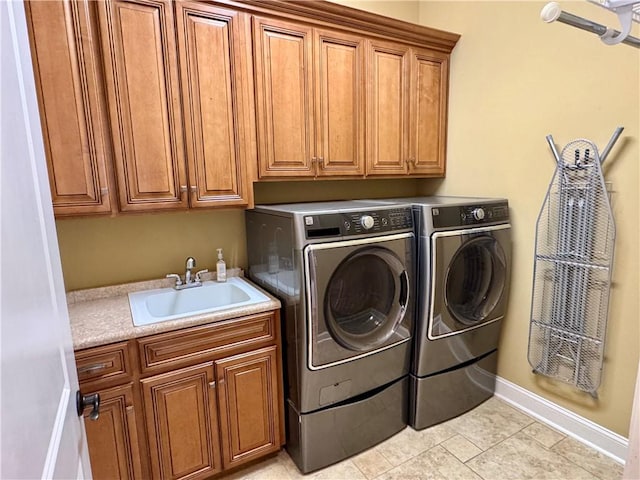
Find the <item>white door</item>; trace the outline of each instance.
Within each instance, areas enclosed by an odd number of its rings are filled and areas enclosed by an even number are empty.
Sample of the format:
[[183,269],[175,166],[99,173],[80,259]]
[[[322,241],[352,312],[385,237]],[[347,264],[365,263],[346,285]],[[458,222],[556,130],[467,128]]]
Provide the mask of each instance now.
[[69,478],[91,477],[83,423],[76,413],[75,395],[78,388],[65,295],[36,98],[23,2],[1,0],[0,5],[0,322],[0,451],[0,479]]

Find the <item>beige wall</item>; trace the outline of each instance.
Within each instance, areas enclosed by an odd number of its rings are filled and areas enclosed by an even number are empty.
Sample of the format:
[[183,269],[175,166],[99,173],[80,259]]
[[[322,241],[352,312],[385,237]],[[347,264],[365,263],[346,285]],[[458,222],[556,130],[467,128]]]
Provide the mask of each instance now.
[[[510,305],[500,346],[499,375],[622,435],[627,436],[639,351],[640,333],[638,277],[639,255],[639,127],[640,53],[630,46],[604,46],[596,36],[559,23],[548,25],[538,19],[544,2],[422,2],[420,19],[422,24],[462,34],[452,56],[447,176],[438,189],[439,193],[507,197],[511,206],[514,254],[512,287]],[[623,135],[605,164],[605,177],[613,186],[613,210],[616,218],[617,236],[603,378],[598,400],[532,374],[527,358],[535,229],[535,221],[556,165],[544,137],[552,133],[558,148],[577,138],[588,138],[602,150],[618,125],[626,127]],[[563,1],[563,10],[614,25],[617,19],[607,11],[589,3]]]
[[[502,196],[510,199],[514,238],[514,272],[511,301],[501,345],[499,375],[625,436],[627,432],[640,342],[638,292],[638,202],[639,74],[639,52],[627,46],[605,47],[594,36],[560,24],[546,25],[537,18],[542,2],[464,2],[346,1],[335,2],[391,16],[462,34],[452,58],[447,178],[443,180],[386,180],[267,183],[255,184],[256,201],[265,203],[333,199],[342,199],[438,193],[457,195]],[[603,384],[598,401],[532,375],[526,358],[531,294],[535,221],[554,168],[544,137],[551,132],[560,147],[576,137],[587,137],[603,148],[617,124],[625,126],[624,147],[615,148],[607,162],[606,176],[613,184],[618,233]],[[216,247],[224,248],[229,266],[247,266],[243,213],[239,210],[213,211],[63,220],[57,222],[66,288],[70,290],[164,276],[166,272],[182,271],[185,256],[196,256],[199,266],[213,268]],[[564,9],[605,22],[609,17],[597,7],[583,2],[563,2]]]
[[420,8],[420,2],[415,0],[328,0],[335,3],[358,9],[367,11],[413,23],[418,23]]

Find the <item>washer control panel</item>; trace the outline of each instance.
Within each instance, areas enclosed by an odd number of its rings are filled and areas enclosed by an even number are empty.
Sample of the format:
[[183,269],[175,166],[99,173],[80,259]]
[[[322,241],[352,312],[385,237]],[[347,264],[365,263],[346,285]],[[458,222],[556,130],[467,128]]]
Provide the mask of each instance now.
[[334,237],[368,234],[378,234],[399,231],[412,231],[413,227],[411,207],[395,208],[353,212],[330,213],[304,216],[304,226],[307,239]]
[[509,221],[509,214],[508,205],[507,201],[489,204],[475,205],[454,206],[432,207],[431,212],[434,228],[441,228],[480,225],[496,223],[505,223]]

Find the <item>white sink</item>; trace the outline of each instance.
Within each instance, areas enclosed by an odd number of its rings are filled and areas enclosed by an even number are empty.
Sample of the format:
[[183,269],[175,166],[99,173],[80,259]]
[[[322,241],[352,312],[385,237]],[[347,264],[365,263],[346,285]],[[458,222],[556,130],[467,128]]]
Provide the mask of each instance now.
[[221,283],[210,281],[203,282],[202,286],[181,290],[165,288],[128,293],[134,326],[141,326],[200,314],[216,312],[228,309],[247,306],[263,302],[270,301],[268,297],[240,277],[229,277],[227,282]]

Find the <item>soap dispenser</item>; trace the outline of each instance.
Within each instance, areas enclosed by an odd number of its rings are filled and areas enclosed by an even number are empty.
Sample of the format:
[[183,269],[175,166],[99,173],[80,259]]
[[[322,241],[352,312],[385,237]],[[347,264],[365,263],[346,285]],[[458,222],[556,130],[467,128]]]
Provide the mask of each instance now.
[[223,258],[222,248],[217,248],[218,256],[218,260],[216,266],[216,276],[218,282],[226,282],[227,278],[226,271],[226,264]]

